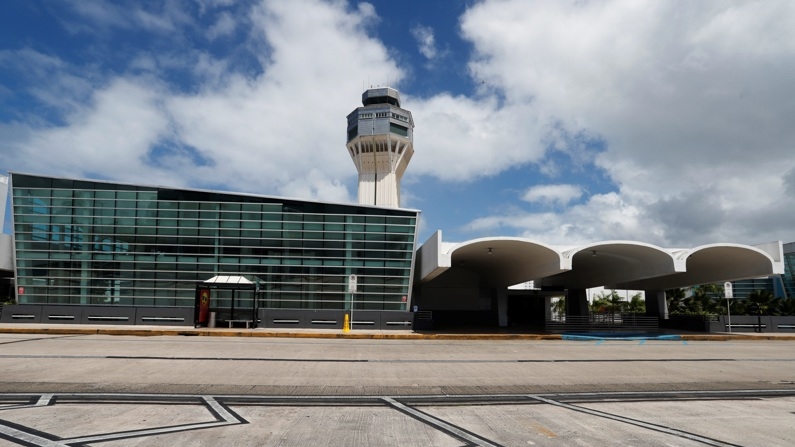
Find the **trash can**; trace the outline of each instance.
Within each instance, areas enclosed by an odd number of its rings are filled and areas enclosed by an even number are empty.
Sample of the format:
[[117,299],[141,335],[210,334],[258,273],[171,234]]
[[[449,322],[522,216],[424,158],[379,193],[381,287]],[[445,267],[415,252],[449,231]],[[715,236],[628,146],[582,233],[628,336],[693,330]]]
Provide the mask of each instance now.
[[208,327],[211,328],[215,328],[216,326],[216,312],[210,312],[209,314],[209,318]]

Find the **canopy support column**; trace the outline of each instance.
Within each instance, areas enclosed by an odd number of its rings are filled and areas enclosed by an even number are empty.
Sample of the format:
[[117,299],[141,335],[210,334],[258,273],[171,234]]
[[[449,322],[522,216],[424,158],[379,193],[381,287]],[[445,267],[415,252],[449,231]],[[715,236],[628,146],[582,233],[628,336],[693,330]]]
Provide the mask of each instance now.
[[566,299],[566,316],[589,316],[588,307],[588,298],[586,289],[568,289]]

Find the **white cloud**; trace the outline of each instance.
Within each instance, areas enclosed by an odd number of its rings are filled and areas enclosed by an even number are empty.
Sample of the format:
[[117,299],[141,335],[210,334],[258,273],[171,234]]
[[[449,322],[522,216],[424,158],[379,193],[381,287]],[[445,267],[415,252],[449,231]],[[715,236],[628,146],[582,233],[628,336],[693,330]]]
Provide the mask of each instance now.
[[205,13],[209,9],[223,7],[227,7],[233,5],[237,0],[194,0],[199,6],[200,13]]
[[[264,74],[256,79],[233,76],[227,79],[224,86],[194,95],[175,96],[168,102],[182,140],[207,158],[216,161],[206,174],[228,179],[228,185],[234,189],[293,196],[302,194],[326,200],[351,200],[349,194],[342,194],[340,178],[355,181],[353,166],[344,147],[344,116],[360,104],[351,99],[360,97],[360,67],[368,67],[368,73],[385,78],[400,72],[383,45],[364,34],[371,10],[363,6],[355,11],[347,11],[341,3],[325,4],[303,0],[299,2],[266,2],[253,10],[252,17],[256,32],[269,47],[269,58],[263,61]],[[322,168],[322,172],[311,171],[311,167]],[[299,187],[300,182],[307,182],[306,188]]]
[[168,0],[152,4],[144,5],[131,9],[126,5],[104,0],[85,1],[79,0],[70,0],[68,3],[75,13],[93,22],[91,26],[77,25],[72,22],[64,21],[64,26],[74,32],[82,32],[93,33],[97,31],[96,26],[104,30],[114,28],[128,29],[140,28],[159,33],[172,33],[181,26],[192,23],[190,16],[186,13],[187,5],[183,0]]
[[216,21],[206,32],[207,38],[212,41],[220,37],[229,36],[235,31],[236,23],[231,14],[227,12],[223,12],[218,15],[218,19]]
[[539,185],[531,187],[522,195],[522,200],[533,203],[544,203],[562,205],[566,205],[572,201],[581,197],[583,193],[582,189],[578,185],[562,184],[556,184],[554,185]]
[[[598,238],[634,237],[654,243],[709,242],[720,239],[750,242],[792,238],[793,199],[786,196],[783,175],[795,166],[795,130],[790,122],[795,113],[795,98],[791,95],[795,65],[795,3],[784,1],[756,2],[637,1],[633,0],[545,2],[509,1],[482,1],[467,11],[461,22],[463,35],[474,44],[476,55],[470,65],[474,76],[501,90],[506,98],[524,106],[532,120],[554,120],[570,132],[584,131],[602,138],[605,148],[595,161],[618,187],[614,201],[604,202],[609,195],[593,196],[588,203],[553,215],[527,214],[525,231],[552,237],[572,231]],[[758,231],[753,214],[768,212],[785,218]],[[538,228],[537,219],[567,231]],[[604,220],[620,222],[618,226],[603,225]],[[595,228],[584,228],[584,219]]]
[[[65,126],[29,133],[25,139],[17,142],[13,166],[23,169],[29,166],[35,167],[35,172],[52,172],[64,175],[81,175],[86,172],[101,173],[120,180],[133,181],[148,169],[145,163],[152,146],[169,135],[169,120],[159,99],[159,88],[149,80],[123,80],[119,79],[95,94],[91,103],[67,116]],[[170,169],[166,168],[147,174],[156,178]]]
[[[71,0],[69,3],[76,13],[92,21],[95,25],[99,25],[103,27],[117,27],[126,28],[130,26],[130,21],[125,15],[122,9],[111,3],[101,0],[88,2],[77,0]],[[73,30],[78,30],[78,27],[73,27]]]
[[[68,113],[80,107],[83,103],[93,92],[94,75],[88,70],[77,70],[56,56],[42,53],[29,48],[24,48],[17,50],[0,50],[0,64],[7,68],[7,72],[23,77],[30,82],[32,86],[28,92],[45,106],[55,109],[60,113]],[[29,116],[24,118],[34,121],[40,121],[40,117]]]
[[497,174],[509,168],[526,163],[540,161],[545,151],[541,139],[547,124],[540,122],[528,104],[517,104],[501,105],[496,97],[473,98],[440,94],[428,99],[408,97],[403,105],[411,110],[418,123],[414,133],[416,147],[423,148],[414,154],[411,171],[406,175],[431,175],[447,181],[465,181]]
[[[225,61],[191,53],[185,58],[143,54],[130,63],[139,70],[157,75],[161,67],[170,64],[192,69],[206,82],[190,92],[176,92],[151,77],[115,76],[97,86],[75,112],[66,115],[60,125],[49,124],[14,130],[6,144],[14,149],[3,162],[17,170],[75,176],[102,175],[116,180],[200,187],[224,186],[233,190],[335,201],[353,201],[347,187],[356,183],[355,169],[344,146],[344,117],[357,106],[364,77],[399,80],[403,75],[382,43],[367,35],[368,24],[375,22],[373,6],[362,3],[353,11],[343,2],[299,1],[264,1],[251,8],[250,50],[260,56],[262,73],[247,76],[228,72]],[[46,58],[41,65],[57,63]]]
[[[795,216],[795,95],[795,2],[635,0],[562,1],[486,0],[474,3],[460,19],[461,35],[472,44],[471,75],[480,88],[473,96],[443,93],[423,97],[402,91],[403,105],[414,113],[416,154],[406,175],[413,189],[407,196],[429,208],[435,205],[422,200],[421,179],[430,175],[448,183],[490,178],[530,163],[548,178],[531,179],[556,188],[532,187],[524,198],[533,206],[544,201],[568,208],[534,212],[515,206],[467,224],[472,232],[520,234],[553,243],[572,243],[606,239],[635,239],[664,245],[697,244],[715,241],[754,242],[791,238]],[[57,117],[21,117],[0,127],[4,143],[1,162],[15,170],[79,176],[103,175],[120,180],[203,187],[221,184],[235,190],[350,202],[356,178],[344,145],[344,117],[357,105],[363,79],[393,80],[398,88],[405,73],[384,44],[370,34],[378,18],[371,3],[263,0],[246,11],[245,21],[216,10],[206,35],[210,40],[233,34],[250,36],[235,49],[260,64],[236,72],[234,57],[216,57],[188,47],[183,31],[198,28],[179,0],[132,9],[101,1],[69,3],[89,24],[64,24],[76,32],[140,29],[175,37],[176,46],[171,54],[142,51],[129,59],[129,74],[103,75],[94,65],[74,66],[45,53],[27,49],[0,52],[0,61],[12,59],[37,82],[31,93]],[[441,57],[432,28],[416,27],[413,32],[426,59]],[[599,168],[616,189],[582,198],[583,191],[605,191],[589,187],[584,166]],[[168,86],[162,73],[183,70],[200,81],[178,92]],[[226,1],[199,1],[201,13],[231,4]]]
[[346,187],[335,179],[331,178],[324,172],[319,169],[311,168],[307,174],[290,179],[283,185],[279,189],[281,194],[286,197],[304,198],[309,197],[315,197],[327,201],[339,203],[352,201]]
[[616,193],[592,195],[588,204],[571,206],[562,212],[527,212],[516,210],[507,213],[476,219],[465,226],[467,230],[484,234],[513,234],[553,244],[566,245],[582,244],[600,240],[619,239],[648,241],[652,233],[640,223],[642,210],[635,206],[626,202]]
[[435,59],[437,56],[437,52],[434,34],[431,27],[421,25],[417,25],[411,28],[411,33],[419,45],[419,51],[426,59],[431,60]]

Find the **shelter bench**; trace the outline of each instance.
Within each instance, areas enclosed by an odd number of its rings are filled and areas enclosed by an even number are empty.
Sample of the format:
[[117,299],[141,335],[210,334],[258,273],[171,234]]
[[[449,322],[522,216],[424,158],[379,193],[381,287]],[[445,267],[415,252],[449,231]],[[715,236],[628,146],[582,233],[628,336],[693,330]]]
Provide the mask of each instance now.
[[235,319],[231,320],[227,320],[228,326],[230,328],[232,328],[235,323],[244,323],[246,328],[248,329],[253,322],[253,320],[243,319]]

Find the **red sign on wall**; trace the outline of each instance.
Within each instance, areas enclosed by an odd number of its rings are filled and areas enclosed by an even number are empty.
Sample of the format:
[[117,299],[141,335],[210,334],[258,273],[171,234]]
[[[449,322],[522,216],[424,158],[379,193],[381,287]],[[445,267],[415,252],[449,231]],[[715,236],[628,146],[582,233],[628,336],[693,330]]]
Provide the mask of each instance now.
[[25,289],[23,286],[19,286],[21,287],[18,287],[18,295],[24,295]]
[[198,323],[207,323],[209,319],[210,289],[203,288],[199,290],[199,310]]

